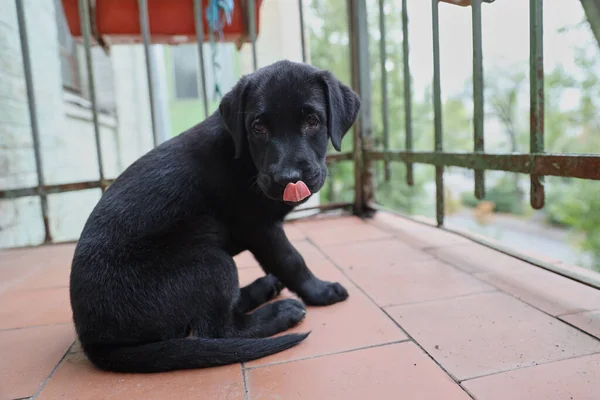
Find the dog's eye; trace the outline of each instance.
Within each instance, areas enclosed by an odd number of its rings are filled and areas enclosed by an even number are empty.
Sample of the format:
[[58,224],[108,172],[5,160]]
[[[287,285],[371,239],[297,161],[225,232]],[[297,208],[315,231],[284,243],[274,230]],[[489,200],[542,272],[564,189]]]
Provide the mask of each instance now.
[[319,125],[319,120],[313,115],[309,115],[306,120],[307,123],[310,128],[317,128]]
[[252,128],[254,132],[258,135],[265,135],[267,131],[265,126],[264,125],[264,124],[259,121],[255,121],[252,125]]

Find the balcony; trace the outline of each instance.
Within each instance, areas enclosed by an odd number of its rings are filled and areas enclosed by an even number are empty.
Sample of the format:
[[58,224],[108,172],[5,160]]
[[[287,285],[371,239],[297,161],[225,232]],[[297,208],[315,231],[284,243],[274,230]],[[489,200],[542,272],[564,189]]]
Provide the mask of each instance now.
[[[374,24],[366,17],[375,0],[347,0],[347,32],[330,34],[337,47],[349,52],[347,79],[363,100],[363,111],[342,153],[328,155],[333,182],[310,207],[287,223],[287,232],[313,272],[322,279],[341,282],[351,294],[347,301],[328,307],[309,307],[306,318],[293,332],[313,332],[304,342],[288,351],[240,365],[148,375],[105,373],[93,367],[78,346],[71,318],[68,283],[76,232],[99,197],[123,168],[159,142],[185,129],[219,105],[208,92],[219,81],[202,60],[210,58],[207,49],[196,44],[163,49],[167,62],[160,64],[149,33],[140,32],[139,47],[115,47],[110,55],[89,43],[102,44],[86,11],[81,14],[84,45],[79,53],[63,21],[57,21],[61,52],[43,51],[38,38],[49,40],[50,15],[59,17],[60,1],[20,2],[0,15],[0,33],[13,32],[9,45],[20,40],[23,72],[17,50],[9,48],[0,66],[21,80],[0,95],[0,132],[14,133],[17,149],[0,147],[0,151],[30,151],[31,158],[11,177],[0,176],[0,205],[14,205],[20,223],[0,229],[2,247],[15,247],[0,251],[0,400],[49,399],[396,399],[597,399],[600,392],[600,274],[541,250],[563,240],[562,236],[531,251],[517,250],[504,242],[453,226],[449,176],[459,168],[473,174],[467,188],[486,219],[486,193],[498,189],[492,171],[526,175],[531,211],[545,207],[548,176],[564,182],[576,178],[586,186],[600,180],[600,155],[546,152],[545,129],[558,142],[569,133],[544,124],[543,0],[529,0],[530,96],[527,111],[529,151],[494,152],[486,151],[483,66],[482,5],[494,0],[432,0],[432,62],[431,129],[422,126],[411,81],[422,72],[410,69],[407,0],[397,0],[396,30],[386,36],[386,22],[393,14],[379,1],[379,56],[373,57],[369,47]],[[471,4],[473,53],[472,95],[472,131],[467,131],[470,152],[444,151],[444,139],[454,139],[442,115],[446,105],[441,90],[439,2],[447,10]],[[265,0],[258,39],[255,26],[248,26],[248,43],[237,60],[246,73],[280,57],[310,61],[310,47],[302,1],[293,15],[286,0]],[[430,217],[401,215],[384,206],[382,191],[391,191],[409,202],[422,165],[431,168]],[[250,254],[236,256],[240,285],[248,284],[264,273]],[[156,78],[165,70],[173,74],[171,105],[159,104],[165,90]],[[388,62],[396,62],[404,78],[389,84]],[[217,64],[228,64],[234,48],[222,48]],[[343,1],[332,0],[328,15],[342,15]],[[233,84],[234,67],[227,65],[223,86]],[[321,60],[329,64],[331,47],[321,46]],[[74,67],[84,55],[92,64],[76,72]],[[520,231],[521,238],[540,234],[540,227]],[[587,13],[598,15],[592,2],[581,0]],[[392,123],[402,120],[402,137],[394,134]],[[427,149],[419,148],[418,139],[429,133]],[[150,23],[139,6],[139,25]],[[599,43],[598,21],[589,21]],[[395,53],[386,50],[395,34]],[[55,91],[61,72],[64,87]],[[198,56],[197,68],[186,63]],[[585,142],[585,151],[600,153]],[[294,297],[286,289],[279,297]],[[585,186],[566,186],[570,192]],[[149,96],[148,108],[140,103]],[[57,76],[43,75],[53,69]]]
[[[287,351],[245,364],[201,370],[145,375],[117,374],[98,371],[88,362],[75,341],[68,295],[68,280],[73,244],[48,245],[32,249],[17,249],[0,253],[0,353],[1,399],[77,399],[333,399],[401,398],[413,399],[594,399],[600,391],[600,291],[501,253],[458,235],[381,211],[371,221],[349,216],[314,217],[287,225],[287,233],[318,277],[341,282],[349,289],[350,299],[331,307],[309,308],[306,318],[294,331],[313,331],[303,343]],[[251,256],[244,253],[236,258],[241,284],[249,283],[263,273]],[[293,296],[285,290],[282,297]]]

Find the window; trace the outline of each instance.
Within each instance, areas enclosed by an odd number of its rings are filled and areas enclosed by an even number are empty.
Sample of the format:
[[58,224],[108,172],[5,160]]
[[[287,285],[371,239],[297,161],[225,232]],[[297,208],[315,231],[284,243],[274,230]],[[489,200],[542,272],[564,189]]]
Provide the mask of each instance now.
[[197,46],[194,44],[179,45],[172,48],[173,52],[173,68],[175,92],[175,98],[179,100],[199,99],[198,68],[198,61]]
[[81,82],[79,72],[77,49],[77,45],[70,32],[68,26],[64,13],[61,0],[54,0],[55,6],[57,24],[58,38],[60,49],[61,70],[63,85],[65,88],[73,91],[79,93],[81,92]]

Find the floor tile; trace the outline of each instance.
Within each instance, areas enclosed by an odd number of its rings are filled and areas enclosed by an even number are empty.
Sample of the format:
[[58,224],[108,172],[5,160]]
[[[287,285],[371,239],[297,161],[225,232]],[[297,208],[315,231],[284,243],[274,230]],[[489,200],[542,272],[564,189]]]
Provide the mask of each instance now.
[[442,229],[415,222],[405,218],[388,213],[377,213],[372,222],[375,225],[394,232],[396,237],[405,243],[417,248],[433,248],[451,246],[458,244],[468,243],[472,243],[470,240]]
[[525,400],[536,399],[559,400],[565,399],[588,400],[595,400],[599,398],[600,392],[600,354],[596,354],[517,370],[463,382],[463,386],[477,399],[494,400]]
[[600,307],[600,291],[579,283],[538,267],[528,265],[518,271],[501,271],[483,274],[476,274],[477,277],[522,300],[550,314],[555,315],[569,314],[597,309]]
[[55,265],[51,265],[41,268],[17,284],[13,286],[13,290],[26,290],[51,288],[68,287],[69,285],[69,279],[71,268],[71,264]]
[[0,295],[0,329],[20,328],[37,325],[42,325],[71,322],[72,318],[72,311],[70,305],[68,286],[63,288],[56,288],[32,290],[9,290]]
[[[21,283],[32,275],[45,270],[52,270],[66,266],[70,267],[74,248],[74,244],[62,244],[58,245],[50,245],[31,248],[8,250],[0,250],[0,293]],[[62,274],[60,279],[64,279]]]
[[284,229],[287,237],[290,241],[301,240],[305,239],[306,235],[300,230],[296,224],[292,223],[287,223],[289,224],[285,224]]
[[[313,263],[313,272],[321,279],[338,282],[345,286],[349,293],[349,297],[346,301],[325,307],[308,307],[305,319],[296,327],[285,333],[312,331],[310,336],[296,347],[277,354],[248,363],[249,366],[254,366],[299,359],[320,355],[329,354],[407,339],[406,335],[401,331],[391,319],[356,288],[330,263],[325,260],[319,263]],[[243,283],[252,281],[256,276],[250,275],[251,270],[241,270],[240,279]],[[293,297],[287,289],[282,292],[281,298]]]
[[333,224],[327,220],[314,220],[297,223],[298,228],[305,233],[307,237],[320,246],[325,246],[346,243],[350,243],[392,237],[392,234],[376,227],[356,217],[337,218]]
[[111,400],[128,399],[161,400],[165,399],[240,400],[244,399],[244,392],[241,371],[241,366],[237,364],[223,367],[152,374],[121,374],[104,372],[96,369],[81,352],[68,355],[39,396],[38,400],[70,399],[85,400]]
[[525,262],[487,247],[474,243],[462,244],[429,250],[429,253],[469,273],[480,273],[500,271],[510,273],[532,265]]
[[399,344],[390,345],[329,356],[253,369],[246,372],[250,400],[269,399],[279,399],[292,400],[296,399],[361,400],[372,398],[379,399],[394,399],[394,398],[443,400],[470,399],[436,364],[413,343],[407,342]]
[[336,264],[342,268],[349,269],[362,267],[401,266],[420,260],[434,260],[432,256],[422,251],[412,248],[396,239],[386,239],[382,240],[362,242],[333,246],[320,247],[332,260]]
[[34,395],[62,358],[76,338],[72,324],[61,324],[59,325],[41,326],[28,328],[0,331],[0,399],[14,399],[28,397]]
[[580,313],[566,315],[559,317],[563,320],[596,337],[600,340],[600,310],[592,311]]
[[435,260],[412,262],[405,266],[401,265],[390,267],[367,267],[355,268],[347,270],[348,276],[360,287],[379,305],[383,307],[388,306],[434,300],[491,291],[496,289],[468,274]]
[[248,251],[244,251],[236,256],[234,260],[238,269],[253,267],[260,267],[259,263],[256,260],[252,254]]
[[600,351],[600,342],[570,326],[535,309],[503,293],[486,293],[471,296],[389,308],[388,312],[410,335],[450,373],[460,380],[572,357],[590,354]]

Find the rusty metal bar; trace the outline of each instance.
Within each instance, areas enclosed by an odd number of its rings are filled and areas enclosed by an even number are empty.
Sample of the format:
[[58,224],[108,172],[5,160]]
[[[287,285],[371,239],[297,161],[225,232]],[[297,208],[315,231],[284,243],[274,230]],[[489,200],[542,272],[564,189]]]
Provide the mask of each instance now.
[[249,29],[249,33],[251,41],[252,51],[252,55],[253,69],[255,72],[258,68],[256,45],[257,34],[256,33],[256,23],[255,16],[256,12],[255,7],[255,0],[248,0],[248,11]]
[[201,81],[202,99],[203,103],[204,117],[208,118],[209,114],[208,101],[208,96],[206,84],[206,76],[204,58],[204,47],[203,45],[205,40],[204,33],[204,16],[202,10],[201,0],[194,0],[194,11],[196,35],[198,48],[199,66]]
[[[379,23],[380,39],[379,43],[380,47],[380,60],[381,82],[381,98],[382,104],[381,108],[383,127],[383,147],[385,151],[389,150],[389,115],[388,92],[388,83],[386,65],[387,56],[386,43],[385,11],[384,13],[385,0],[379,0]],[[390,180],[391,172],[389,163],[385,162],[384,165],[384,178],[386,182]]]
[[148,13],[147,0],[138,0],[138,5],[140,26],[143,40],[147,77],[148,93],[150,105],[150,110],[152,125],[152,129],[154,145],[156,147],[159,142],[157,127],[156,115],[154,97],[154,91],[152,83],[152,75],[154,72],[151,64],[150,47],[150,31],[148,17]]
[[371,94],[370,67],[368,43],[369,39],[366,0],[348,0],[348,17],[351,48],[350,55],[352,78],[352,85],[357,94],[361,97],[362,102],[361,111],[358,121],[354,126],[354,141],[353,145],[355,182],[354,214],[363,215],[368,212],[368,204],[373,195],[374,186],[372,173],[370,164],[365,160],[364,152],[370,150],[372,145]]
[[[98,168],[100,183],[104,182],[104,165],[103,161],[100,131],[96,93],[91,50],[92,43],[91,36],[91,28],[89,6],[88,0],[79,0],[79,14],[84,46],[88,84],[94,130]],[[103,184],[100,189],[105,190],[105,188]]]
[[305,63],[307,62],[306,45],[305,30],[304,17],[304,13],[303,0],[298,0],[299,13],[300,33],[301,43],[302,49],[302,62]]
[[372,151],[366,155],[372,160],[382,160],[433,165],[437,167],[451,166],[470,169],[492,170],[512,172],[535,175],[541,175],[567,177],[591,180],[600,180],[600,155],[581,155],[535,153],[505,154],[475,153],[416,152],[392,151],[388,152]]
[[[544,72],[543,49],[543,0],[530,0],[530,153],[542,153],[544,150]],[[540,209],[544,206],[545,196],[543,176],[537,175],[530,176],[530,200],[532,208],[536,209]]]
[[[402,0],[402,26],[403,38],[402,42],[403,50],[403,69],[404,91],[405,124],[405,141],[406,151],[412,151],[413,147],[412,134],[412,103],[411,82],[411,78],[409,56],[409,44],[408,21],[408,15],[407,0]],[[409,186],[413,186],[414,182],[413,165],[407,162],[406,167],[406,181]]]
[[[472,24],[473,46],[473,93],[474,115],[474,153],[480,153],[484,152],[484,87],[483,64],[482,33],[481,0],[471,0],[472,10]],[[483,199],[485,195],[484,170],[475,170],[475,186],[474,191],[476,199]]]
[[78,191],[83,190],[100,188],[102,189],[111,184],[115,180],[111,179],[100,181],[99,180],[61,184],[37,186],[35,187],[22,188],[5,190],[0,190],[0,199],[13,199],[25,197],[36,196],[42,194],[46,195]]
[[[433,60],[434,64],[433,85],[434,118],[435,140],[435,152],[443,152],[442,110],[441,91],[440,62],[439,35],[439,0],[432,0],[432,14],[433,36]],[[436,166],[435,172],[436,192],[436,219],[439,226],[442,226],[444,221],[444,187],[443,178],[444,170],[443,166]]]
[[343,153],[327,154],[326,159],[326,163],[331,164],[337,163],[338,162],[352,160],[353,158],[353,153],[349,152],[345,152]]
[[28,38],[24,5],[21,0],[15,0],[18,22],[24,75],[25,77],[32,137],[38,186],[34,188],[35,192],[33,195],[39,195],[44,228],[44,243],[52,242],[52,238],[49,221],[48,203],[47,194],[44,188],[45,184],[45,180],[42,156],[41,151],[41,143],[39,133],[39,126],[37,118],[37,111],[33,80]]

